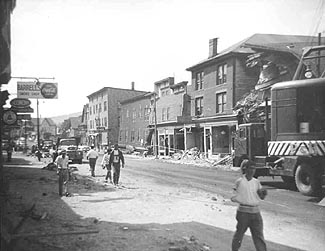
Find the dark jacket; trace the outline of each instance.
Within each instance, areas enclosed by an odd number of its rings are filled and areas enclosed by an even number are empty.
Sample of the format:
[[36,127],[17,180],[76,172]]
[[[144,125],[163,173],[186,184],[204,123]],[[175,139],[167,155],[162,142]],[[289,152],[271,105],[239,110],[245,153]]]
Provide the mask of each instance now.
[[116,166],[120,166],[121,161],[122,163],[123,166],[124,164],[124,158],[123,153],[119,150],[117,150],[118,152],[118,162],[114,162],[114,151],[116,150],[111,150],[113,151],[110,153],[109,164],[110,167],[112,164]]

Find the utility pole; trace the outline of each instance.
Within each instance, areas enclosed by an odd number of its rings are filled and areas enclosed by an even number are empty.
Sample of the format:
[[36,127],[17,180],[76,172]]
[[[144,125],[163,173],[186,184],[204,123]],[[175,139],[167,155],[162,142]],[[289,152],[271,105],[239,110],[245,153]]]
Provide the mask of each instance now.
[[155,154],[155,158],[158,158],[158,150],[159,152],[158,145],[158,138],[157,123],[157,111],[156,96],[158,94],[154,93],[154,121],[155,125],[154,123],[155,129],[155,147],[156,145],[155,151],[156,149]]

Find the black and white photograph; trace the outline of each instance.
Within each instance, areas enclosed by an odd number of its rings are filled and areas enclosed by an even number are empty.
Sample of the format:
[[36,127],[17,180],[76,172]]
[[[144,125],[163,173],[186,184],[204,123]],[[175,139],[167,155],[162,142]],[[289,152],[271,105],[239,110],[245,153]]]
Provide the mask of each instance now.
[[7,251],[258,251],[325,251],[325,0],[0,0],[0,250]]

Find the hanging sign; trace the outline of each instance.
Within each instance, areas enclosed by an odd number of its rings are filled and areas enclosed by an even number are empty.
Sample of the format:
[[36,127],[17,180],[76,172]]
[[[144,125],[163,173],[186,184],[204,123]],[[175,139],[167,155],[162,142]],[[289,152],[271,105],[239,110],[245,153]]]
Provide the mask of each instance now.
[[57,99],[58,97],[58,85],[57,83],[37,82],[17,82],[17,97],[20,98],[41,99]]

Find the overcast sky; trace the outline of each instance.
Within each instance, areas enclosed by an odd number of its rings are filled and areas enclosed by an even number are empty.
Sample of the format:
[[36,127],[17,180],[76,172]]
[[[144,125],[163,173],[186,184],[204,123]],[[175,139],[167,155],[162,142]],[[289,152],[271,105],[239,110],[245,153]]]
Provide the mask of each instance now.
[[[319,31],[324,35],[323,0],[177,0],[26,0],[18,0],[11,19],[12,57],[12,77],[54,77],[59,87],[59,100],[40,100],[40,117],[48,117],[82,111],[83,105],[88,102],[86,96],[104,87],[130,88],[133,80],[137,90],[153,91],[153,83],[167,77],[175,77],[175,82],[190,81],[190,74],[185,69],[207,58],[209,49],[209,39],[219,37],[218,51],[220,51],[256,33],[299,35],[316,35]],[[16,93],[17,79],[12,79],[7,87],[12,93]],[[35,100],[32,105],[36,113]]]

